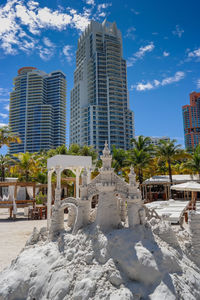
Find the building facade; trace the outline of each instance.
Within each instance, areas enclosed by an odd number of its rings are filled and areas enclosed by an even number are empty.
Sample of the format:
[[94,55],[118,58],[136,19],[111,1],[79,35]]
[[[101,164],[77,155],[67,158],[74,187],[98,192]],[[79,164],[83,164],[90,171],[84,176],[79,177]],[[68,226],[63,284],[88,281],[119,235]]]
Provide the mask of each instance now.
[[182,107],[183,121],[184,130],[185,146],[187,149],[194,148],[199,144],[200,140],[200,93],[192,92],[190,95],[190,105],[186,105]]
[[149,145],[152,144],[150,145],[158,146],[159,145],[161,140],[163,140],[167,142],[171,139],[170,138],[165,136],[161,137],[148,137],[152,140],[149,141]]
[[76,69],[74,73],[74,87],[71,92],[70,143],[76,143],[82,145],[92,145],[100,152],[102,151],[106,140],[108,141],[108,146],[111,147],[114,145],[118,148],[128,149],[130,146],[130,140],[134,135],[134,118],[133,113],[129,108],[129,99],[127,87],[127,81],[126,62],[122,56],[122,42],[121,33],[117,28],[115,23],[109,23],[105,21],[102,24],[92,21],[85,31],[78,40],[78,48],[76,54]]
[[60,71],[56,71],[49,74],[32,67],[25,67],[18,70],[18,74],[14,79],[14,86],[13,90],[10,94],[10,107],[9,124],[13,133],[18,133],[22,142],[21,144],[12,144],[10,148],[10,154],[21,152],[36,152],[42,150],[48,150],[59,146],[65,144],[66,138],[66,79],[65,74]]

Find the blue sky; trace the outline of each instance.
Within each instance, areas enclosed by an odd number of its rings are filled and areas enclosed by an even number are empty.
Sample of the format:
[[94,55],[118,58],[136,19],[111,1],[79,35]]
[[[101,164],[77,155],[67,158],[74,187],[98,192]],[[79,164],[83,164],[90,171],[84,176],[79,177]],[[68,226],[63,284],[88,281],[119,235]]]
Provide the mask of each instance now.
[[177,139],[180,144],[184,144],[182,113],[181,106],[189,103],[189,93],[193,91],[200,92],[200,41],[199,37],[200,25],[199,13],[200,9],[200,0],[185,1],[175,0],[162,1],[154,0],[117,0],[113,1],[75,0],[71,1],[63,0],[33,1],[13,0],[7,1],[1,0],[0,5],[0,126],[8,123],[9,105],[9,93],[12,89],[13,79],[17,74],[18,69],[25,66],[33,66],[48,73],[55,70],[62,70],[67,76],[67,140],[68,142],[70,91],[73,86],[73,73],[75,69],[75,54],[78,37],[92,19],[101,22],[106,18],[111,22],[116,21],[117,27],[121,30],[123,38],[123,55],[127,62],[128,87],[130,94],[130,107],[134,110],[136,135],[155,136],[167,136]]

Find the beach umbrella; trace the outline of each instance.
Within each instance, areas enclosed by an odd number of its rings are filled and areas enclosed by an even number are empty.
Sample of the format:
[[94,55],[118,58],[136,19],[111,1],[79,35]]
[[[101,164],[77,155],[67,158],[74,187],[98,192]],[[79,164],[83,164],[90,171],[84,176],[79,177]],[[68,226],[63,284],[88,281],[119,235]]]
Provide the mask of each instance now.
[[194,201],[193,197],[194,199],[194,192],[200,192],[200,184],[194,181],[189,181],[187,182],[175,185],[172,185],[171,188],[172,190],[183,191],[184,191],[184,199],[185,197],[185,192],[189,192],[188,191],[192,192],[192,198]]
[[200,191],[200,184],[194,181],[189,181],[184,183],[173,185],[171,187],[172,190],[183,191]]

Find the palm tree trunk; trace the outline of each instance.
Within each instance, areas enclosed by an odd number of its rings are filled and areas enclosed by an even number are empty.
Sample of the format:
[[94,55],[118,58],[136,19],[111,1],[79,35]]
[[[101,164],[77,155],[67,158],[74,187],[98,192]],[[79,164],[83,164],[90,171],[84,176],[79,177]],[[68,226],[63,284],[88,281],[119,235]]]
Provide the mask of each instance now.
[[171,162],[172,161],[168,160],[168,166],[169,176],[171,186],[173,183],[172,179],[172,175]]
[[[5,181],[5,169],[3,165],[1,167],[1,180],[2,182]],[[3,197],[2,187],[0,187],[0,196]]]
[[139,169],[139,171],[138,175],[140,186],[143,182],[143,174],[141,169]]
[[[26,169],[25,174],[26,182],[30,181],[29,180],[29,171],[27,170]],[[26,194],[26,200],[27,200],[31,199],[29,197],[28,191],[27,193],[27,189],[25,186]]]
[[[173,184],[172,175],[171,162],[172,161],[168,160],[168,168],[169,174],[170,184],[170,188]],[[171,187],[169,190],[169,197],[170,199],[172,195],[171,192]]]

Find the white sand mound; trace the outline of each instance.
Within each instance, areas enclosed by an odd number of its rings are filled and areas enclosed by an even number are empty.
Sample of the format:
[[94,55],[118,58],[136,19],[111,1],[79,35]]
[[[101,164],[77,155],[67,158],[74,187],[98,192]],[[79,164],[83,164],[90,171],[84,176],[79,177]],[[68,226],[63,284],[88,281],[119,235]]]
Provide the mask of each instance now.
[[27,245],[13,263],[0,274],[0,300],[45,300],[49,299],[56,300],[85,300],[89,299],[120,300],[151,299],[155,300],[166,299],[176,299],[195,300],[200,299],[200,270],[191,260],[182,241],[183,235],[177,238],[167,223],[157,223],[153,221],[145,226],[139,225],[132,230],[126,228],[104,233],[100,231],[92,225],[79,231],[77,235],[73,235],[69,232],[62,233],[56,242],[48,242],[44,228],[40,234],[35,230]]

